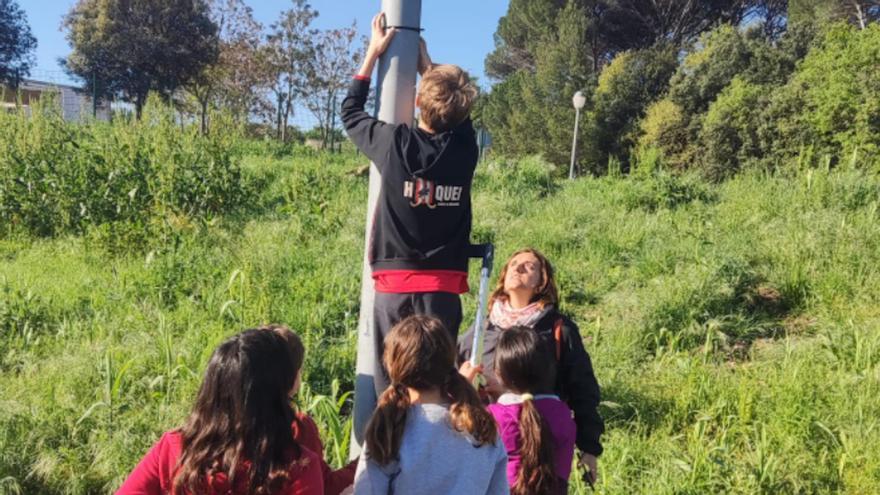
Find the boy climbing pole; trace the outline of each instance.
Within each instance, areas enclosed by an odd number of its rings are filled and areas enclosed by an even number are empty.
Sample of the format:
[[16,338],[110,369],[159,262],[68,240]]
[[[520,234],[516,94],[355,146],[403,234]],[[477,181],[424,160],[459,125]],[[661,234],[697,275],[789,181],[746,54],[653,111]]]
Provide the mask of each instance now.
[[388,124],[372,117],[364,110],[374,66],[395,35],[395,28],[385,28],[384,15],[379,13],[372,21],[372,37],[361,68],[352,83],[341,109],[343,123],[351,140],[375,164],[382,176],[381,188],[373,222],[368,251],[376,295],[374,304],[376,368],[374,377],[377,396],[388,386],[387,373],[381,367],[384,338],[394,325],[409,315],[420,314],[439,318],[455,339],[462,320],[460,294],[468,292],[467,271],[472,217],[470,192],[479,153],[474,130],[469,115],[477,93],[466,72],[457,66],[433,64],[422,39],[418,68],[422,78],[417,90],[416,103],[420,113],[417,126]]

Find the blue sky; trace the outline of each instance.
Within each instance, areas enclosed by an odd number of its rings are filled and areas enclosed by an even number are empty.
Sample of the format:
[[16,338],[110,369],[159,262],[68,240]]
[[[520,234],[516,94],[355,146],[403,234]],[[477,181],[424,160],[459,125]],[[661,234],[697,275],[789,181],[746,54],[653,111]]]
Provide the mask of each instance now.
[[[480,78],[482,85],[487,83],[484,73],[484,58],[494,48],[493,36],[499,19],[507,10],[509,0],[422,0],[422,23],[431,54],[435,61],[456,63]],[[70,48],[60,27],[62,16],[75,4],[75,0],[18,0],[19,4],[25,11],[34,34],[38,38],[37,64],[31,76],[36,79],[46,79],[60,83],[71,83],[56,61],[69,53]],[[310,3],[320,14],[314,25],[319,28],[333,28],[347,26],[354,20],[363,34],[368,35],[370,18],[381,8],[381,0],[314,0]],[[268,27],[291,2],[282,0],[245,0],[253,9],[258,20]]]

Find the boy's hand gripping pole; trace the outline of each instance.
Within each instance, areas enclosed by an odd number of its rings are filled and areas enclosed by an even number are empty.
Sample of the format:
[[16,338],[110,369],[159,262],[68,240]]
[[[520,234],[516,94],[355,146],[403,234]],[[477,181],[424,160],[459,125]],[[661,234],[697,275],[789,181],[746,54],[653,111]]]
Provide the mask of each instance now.
[[472,366],[477,366],[477,363],[481,361],[483,346],[483,331],[485,315],[484,311],[486,307],[489,289],[489,281],[492,269],[494,257],[494,246],[490,243],[485,244],[472,245],[471,248],[470,258],[482,258],[482,264],[480,274],[480,282],[478,296],[478,305],[475,318],[473,339],[470,362]]

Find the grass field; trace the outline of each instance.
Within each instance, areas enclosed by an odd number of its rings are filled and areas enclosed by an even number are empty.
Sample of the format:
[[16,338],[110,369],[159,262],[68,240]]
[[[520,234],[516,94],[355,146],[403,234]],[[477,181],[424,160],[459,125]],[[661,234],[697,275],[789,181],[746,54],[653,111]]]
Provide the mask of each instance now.
[[[519,247],[532,246],[544,251],[557,266],[565,310],[579,323],[603,390],[603,412],[608,426],[597,494],[804,493],[880,494],[880,176],[857,170],[793,170],[774,174],[747,172],[717,186],[687,175],[564,180],[539,159],[482,163],[476,180],[474,241],[494,241],[501,259]],[[282,158],[249,156],[241,172],[249,192],[238,212],[201,223],[178,222],[170,239],[157,247],[110,249],[102,239],[86,232],[41,239],[11,234],[0,241],[0,493],[111,493],[163,430],[182,424],[209,354],[220,340],[240,329],[271,321],[287,324],[303,335],[307,349],[307,389],[299,402],[319,420],[332,461],[338,464],[347,456],[347,392],[352,388],[367,180],[355,173],[364,157],[302,153]],[[466,297],[466,321],[472,320],[474,297]]]

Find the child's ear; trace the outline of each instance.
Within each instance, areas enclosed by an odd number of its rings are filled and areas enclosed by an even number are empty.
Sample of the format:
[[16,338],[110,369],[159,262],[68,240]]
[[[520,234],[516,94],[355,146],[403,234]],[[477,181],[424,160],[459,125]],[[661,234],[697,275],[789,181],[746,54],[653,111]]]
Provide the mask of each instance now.
[[420,98],[418,94],[416,94],[415,102],[415,106],[418,108],[420,108]]

